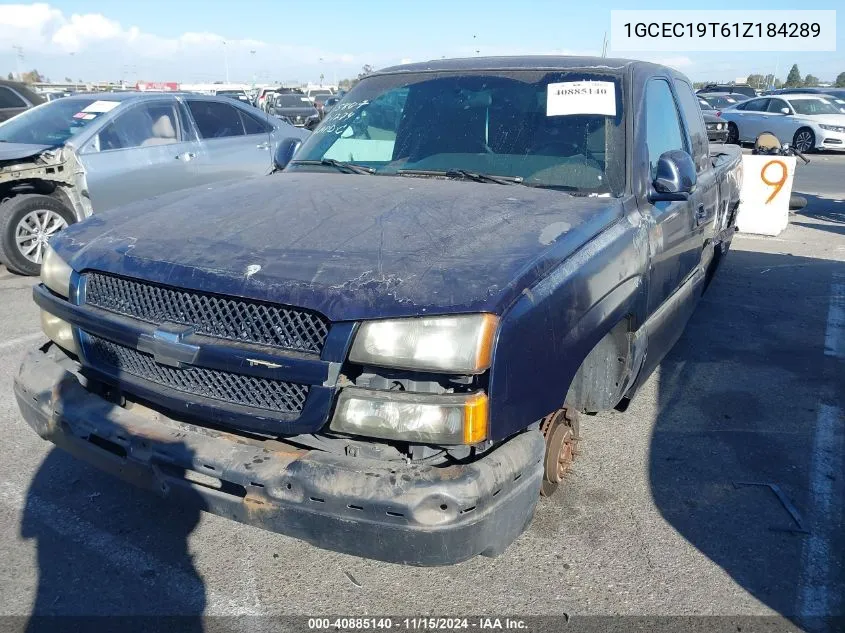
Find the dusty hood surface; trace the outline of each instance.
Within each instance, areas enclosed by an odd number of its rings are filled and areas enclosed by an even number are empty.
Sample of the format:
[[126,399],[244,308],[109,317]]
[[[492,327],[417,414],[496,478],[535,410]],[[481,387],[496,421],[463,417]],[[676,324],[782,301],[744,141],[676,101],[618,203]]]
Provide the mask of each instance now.
[[44,151],[54,147],[50,145],[44,145],[0,142],[0,163],[5,162],[25,159],[36,155]]
[[559,191],[448,180],[327,173],[290,172],[179,192],[137,203],[93,217],[64,231],[52,244],[76,271],[96,269],[176,286],[312,308],[335,320],[474,311],[502,312],[521,291],[622,214],[617,199],[573,197]]

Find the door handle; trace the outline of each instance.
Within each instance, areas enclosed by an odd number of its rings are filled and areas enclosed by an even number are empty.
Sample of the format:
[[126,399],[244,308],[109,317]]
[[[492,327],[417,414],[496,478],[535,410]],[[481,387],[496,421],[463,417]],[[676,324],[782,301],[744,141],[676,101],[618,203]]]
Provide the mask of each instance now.
[[258,144],[257,143],[256,147],[261,150],[266,150],[270,149],[270,144],[269,142],[266,142]]
[[696,213],[696,226],[699,226],[707,220],[707,214],[704,205],[699,205],[698,209]]
[[181,160],[185,162],[192,160],[196,156],[195,153],[191,152],[185,152],[175,156],[176,160]]

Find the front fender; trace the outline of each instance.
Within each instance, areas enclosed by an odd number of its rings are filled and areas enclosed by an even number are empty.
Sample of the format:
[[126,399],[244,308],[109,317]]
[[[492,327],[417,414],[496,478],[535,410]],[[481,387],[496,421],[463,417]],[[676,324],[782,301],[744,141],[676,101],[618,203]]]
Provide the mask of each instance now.
[[501,439],[521,430],[563,405],[570,384],[583,360],[598,341],[623,319],[630,318],[634,329],[641,323],[645,308],[646,287],[644,280],[648,262],[647,228],[637,210],[633,209],[562,263],[522,295],[503,316],[494,354],[489,387],[491,440]]

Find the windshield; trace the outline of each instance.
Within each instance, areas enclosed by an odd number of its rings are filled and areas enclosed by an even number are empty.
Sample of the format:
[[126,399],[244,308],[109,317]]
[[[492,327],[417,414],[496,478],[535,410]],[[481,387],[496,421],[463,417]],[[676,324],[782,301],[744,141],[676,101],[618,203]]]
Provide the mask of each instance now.
[[804,115],[842,114],[840,109],[825,99],[807,98],[805,99],[789,99],[789,102],[797,114]]
[[291,94],[282,94],[275,97],[275,105],[279,107],[296,108],[309,108],[313,107],[311,102],[306,96]]
[[0,142],[24,143],[48,145],[61,145],[98,117],[120,105],[119,101],[102,100],[92,96],[88,98],[72,98],[58,99],[24,112],[0,125]]
[[710,110],[714,110],[716,109],[712,106],[706,101],[702,99],[699,99],[698,101],[701,110],[710,111]]
[[367,166],[378,175],[395,175],[401,170],[426,171],[419,176],[437,177],[438,173],[458,170],[523,179],[523,184],[595,193],[621,193],[624,187],[624,118],[621,80],[612,74],[583,71],[482,71],[471,73],[426,73],[373,76],[362,81],[335,106],[302,147],[290,169],[329,169],[325,166],[300,163],[329,159]]

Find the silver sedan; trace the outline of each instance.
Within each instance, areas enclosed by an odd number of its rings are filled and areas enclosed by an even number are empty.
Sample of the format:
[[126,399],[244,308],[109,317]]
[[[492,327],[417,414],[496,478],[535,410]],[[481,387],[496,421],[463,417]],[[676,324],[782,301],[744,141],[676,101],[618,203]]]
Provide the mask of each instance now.
[[45,242],[56,232],[93,214],[136,200],[212,182],[271,173],[275,148],[286,138],[304,139],[310,132],[285,123],[253,107],[225,97],[170,93],[102,93],[71,96],[42,105],[0,124],[0,257],[10,270],[25,274],[38,274]]

